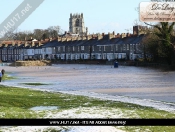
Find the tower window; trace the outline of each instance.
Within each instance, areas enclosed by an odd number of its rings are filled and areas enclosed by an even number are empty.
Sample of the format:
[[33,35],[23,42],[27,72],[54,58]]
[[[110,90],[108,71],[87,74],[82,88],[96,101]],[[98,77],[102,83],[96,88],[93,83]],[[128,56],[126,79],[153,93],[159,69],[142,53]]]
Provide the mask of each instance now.
[[76,19],[76,26],[79,26],[79,19]]

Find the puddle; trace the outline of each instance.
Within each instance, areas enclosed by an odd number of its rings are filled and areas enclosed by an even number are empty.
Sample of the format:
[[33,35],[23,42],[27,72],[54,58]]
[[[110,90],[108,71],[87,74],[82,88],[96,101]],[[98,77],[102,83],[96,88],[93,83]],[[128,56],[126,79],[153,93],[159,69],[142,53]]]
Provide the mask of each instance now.
[[30,110],[35,110],[33,111],[42,110],[54,110],[58,109],[58,106],[38,106],[30,108]]

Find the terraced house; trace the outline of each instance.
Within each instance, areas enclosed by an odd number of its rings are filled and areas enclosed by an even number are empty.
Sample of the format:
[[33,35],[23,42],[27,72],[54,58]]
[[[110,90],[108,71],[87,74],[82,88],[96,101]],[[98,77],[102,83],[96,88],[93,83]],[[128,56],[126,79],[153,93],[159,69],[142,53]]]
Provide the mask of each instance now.
[[80,37],[61,37],[56,40],[49,42],[42,46],[44,56],[48,59],[53,59],[58,58],[62,60],[66,60],[91,59],[100,59],[105,60],[124,59],[128,59],[133,60],[140,56],[143,53],[140,49],[140,45],[144,36],[144,34],[139,35],[123,34],[119,34],[115,35],[114,31],[113,33],[104,34],[90,35]]
[[42,59],[42,46],[41,46],[43,42],[33,41],[4,41],[4,42],[0,44],[0,60],[4,62],[8,62],[20,60],[37,59]]
[[140,47],[140,44],[141,46],[144,35],[144,34],[135,33],[135,32],[132,34],[126,33],[119,34],[115,34],[115,32],[111,32],[113,33],[103,34],[105,33],[99,34],[88,35],[78,36],[72,35],[69,33],[65,33],[64,35],[60,36],[56,39],[51,41],[10,41],[4,42],[0,44],[0,59],[3,61],[12,61],[33,59],[37,60],[44,59],[50,59],[71,60],[77,60],[81,59],[83,60],[87,59],[108,60],[108,61],[118,59],[122,59],[133,60],[137,58],[142,55],[142,51]]

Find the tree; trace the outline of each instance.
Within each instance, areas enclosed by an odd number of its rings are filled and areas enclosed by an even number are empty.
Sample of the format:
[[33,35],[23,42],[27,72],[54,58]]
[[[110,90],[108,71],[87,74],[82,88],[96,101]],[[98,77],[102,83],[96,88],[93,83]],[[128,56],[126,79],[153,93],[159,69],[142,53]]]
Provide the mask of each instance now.
[[35,39],[40,40],[42,39],[44,32],[44,30],[40,29],[34,29],[34,31],[33,35]]
[[51,26],[46,30],[48,30],[48,34],[49,38],[57,38],[59,33],[60,33],[60,26]]
[[171,22],[160,22],[159,24],[155,25],[149,24],[145,22],[145,24],[146,24],[155,28],[156,30],[152,33],[154,34],[158,37],[159,51],[159,55],[170,65],[172,64],[174,56],[174,52],[175,48],[174,47],[175,45],[173,43],[174,39],[173,41],[174,34],[173,36],[173,28],[175,24],[175,22],[169,23]]
[[[144,57],[144,61],[148,61],[148,57],[149,59],[151,55],[151,60],[155,62],[157,62],[159,58],[158,52],[159,46],[158,41],[159,43],[158,39],[159,38],[155,35],[151,33],[147,33],[149,34],[146,34],[142,41],[142,43],[141,47],[140,47],[143,52]],[[149,58],[148,56],[149,54]]]

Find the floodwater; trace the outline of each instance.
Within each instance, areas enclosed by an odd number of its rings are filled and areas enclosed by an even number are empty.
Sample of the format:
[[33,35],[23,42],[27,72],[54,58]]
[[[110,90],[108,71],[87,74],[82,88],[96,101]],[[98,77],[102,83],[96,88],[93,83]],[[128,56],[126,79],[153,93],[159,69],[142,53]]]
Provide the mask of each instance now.
[[36,106],[29,109],[32,110],[37,111],[46,110],[55,110],[59,108],[56,106]]
[[[118,95],[138,98],[143,99],[150,99],[154,100],[167,102],[171,102],[175,103],[175,71],[166,72],[168,71],[163,71],[156,69],[152,69],[143,67],[121,66],[115,68],[109,65],[94,65],[72,64],[60,64],[58,65],[49,66],[41,67],[28,67],[28,69],[25,67],[17,67],[15,72],[10,73],[13,76],[17,76],[18,79],[2,82],[6,85],[28,87],[38,89],[54,91],[66,91],[70,92],[73,91],[90,92],[101,93],[116,96]],[[32,86],[21,84],[26,82],[29,83],[29,82],[33,83],[35,82],[48,84],[50,85]]]

